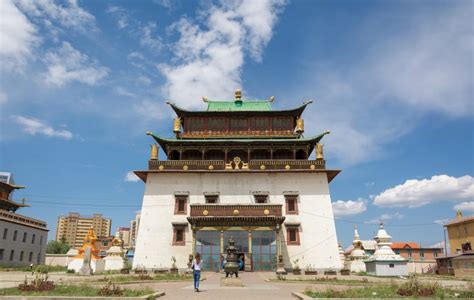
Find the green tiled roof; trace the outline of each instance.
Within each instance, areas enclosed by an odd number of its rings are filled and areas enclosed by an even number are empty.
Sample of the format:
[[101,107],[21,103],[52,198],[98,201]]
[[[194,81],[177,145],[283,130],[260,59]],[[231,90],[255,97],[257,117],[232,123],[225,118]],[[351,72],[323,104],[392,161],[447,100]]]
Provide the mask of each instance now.
[[259,101],[250,101],[237,100],[233,101],[208,101],[208,106],[207,111],[272,111],[271,103],[267,100]]

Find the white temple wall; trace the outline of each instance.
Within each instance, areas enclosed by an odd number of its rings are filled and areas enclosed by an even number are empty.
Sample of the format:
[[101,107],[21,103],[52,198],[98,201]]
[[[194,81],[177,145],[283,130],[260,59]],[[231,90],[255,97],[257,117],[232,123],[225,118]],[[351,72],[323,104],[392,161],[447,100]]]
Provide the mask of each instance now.
[[[254,203],[254,192],[269,192],[269,203],[282,204],[283,215],[285,215],[285,203],[284,192],[295,192],[299,194],[298,207],[299,215],[286,215],[285,223],[300,223],[300,245],[286,245],[286,226],[282,225],[282,252],[286,267],[290,268],[292,261],[298,258],[300,267],[303,268],[307,265],[312,265],[319,269],[330,268],[340,269],[341,265],[339,257],[337,239],[327,178],[325,173],[315,173],[288,172],[270,173],[266,172],[252,173],[233,171],[227,173],[150,173],[145,187],[141,219],[133,264],[133,269],[138,266],[148,268],[169,268],[171,264],[171,257],[176,256],[178,268],[187,268],[188,255],[192,252],[192,231],[189,225],[185,233],[186,246],[172,246],[173,232],[172,222],[186,222],[190,211],[189,204],[205,203],[204,192],[219,192],[219,204],[247,204]],[[189,201],[186,215],[175,215],[175,192],[189,192]]]

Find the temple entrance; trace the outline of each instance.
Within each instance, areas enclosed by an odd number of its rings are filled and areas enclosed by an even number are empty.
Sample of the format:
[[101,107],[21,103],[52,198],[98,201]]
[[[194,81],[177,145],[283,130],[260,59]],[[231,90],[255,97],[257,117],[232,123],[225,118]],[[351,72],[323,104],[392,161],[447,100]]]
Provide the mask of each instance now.
[[254,271],[272,271],[276,270],[276,260],[277,250],[276,235],[274,231],[252,231],[252,263]]
[[238,257],[242,260],[243,264],[241,271],[276,271],[277,247],[276,233],[272,230],[231,230],[223,231],[221,240],[221,231],[217,230],[200,230],[196,232],[196,252],[201,253],[203,264],[203,270],[210,271],[220,271],[222,264],[221,255],[226,253],[221,253],[222,249],[227,249],[231,236],[234,239]]
[[211,230],[209,231],[198,231],[196,234],[196,252],[200,253],[202,258],[203,270],[210,271],[219,271],[221,266],[220,243],[220,232]]

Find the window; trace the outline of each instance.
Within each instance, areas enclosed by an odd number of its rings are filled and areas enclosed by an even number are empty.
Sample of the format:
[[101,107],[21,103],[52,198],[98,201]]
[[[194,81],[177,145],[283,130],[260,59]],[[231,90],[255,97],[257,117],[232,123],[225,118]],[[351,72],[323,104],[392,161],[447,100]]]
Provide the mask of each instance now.
[[290,245],[300,245],[299,232],[299,231],[298,227],[294,226],[290,226],[292,227],[287,227],[287,244]]
[[238,130],[242,131],[243,130],[247,130],[247,119],[241,118],[231,118],[230,121],[230,130],[234,131]]
[[389,264],[389,268],[394,268],[394,264]]
[[225,131],[226,129],[226,122],[225,118],[210,118],[208,121],[208,130],[217,131]]
[[395,252],[398,256],[400,253],[400,249],[395,249],[394,253]]
[[434,257],[438,257],[438,250],[434,250],[433,253],[434,253]]
[[407,252],[409,258],[413,257],[412,256],[412,250],[410,249],[408,249]]
[[29,253],[29,257],[28,261],[31,262],[32,262],[33,252],[31,252]]
[[269,128],[269,119],[264,117],[256,117],[250,119],[250,126],[251,130],[268,130]]
[[286,214],[298,214],[298,209],[297,202],[298,196],[296,195],[285,195],[286,209]]
[[41,252],[39,252],[37,258],[37,264],[40,264],[41,256]]
[[255,203],[261,204],[264,203],[268,203],[268,195],[254,195]]
[[205,195],[205,202],[209,204],[213,204],[218,203],[218,197],[220,196],[216,195]]
[[20,262],[24,261],[23,260],[24,255],[24,251],[21,251],[20,254]]
[[272,126],[273,130],[293,130],[293,121],[292,117],[277,117],[272,119]]
[[36,235],[34,234],[33,233],[31,243],[34,244]]
[[179,195],[175,196],[175,214],[186,214],[187,212],[187,200],[188,196],[182,195]]
[[40,236],[40,240],[39,244],[42,245],[43,241],[43,236]]
[[422,250],[420,250],[420,259],[423,260],[424,258],[424,251]]
[[185,121],[187,124],[187,126],[186,130],[189,131],[200,131],[204,130],[204,119],[200,118],[190,118]]
[[173,241],[172,245],[175,246],[185,246],[185,226],[174,226],[173,229]]
[[27,237],[27,233],[25,231],[23,235],[23,240],[21,241],[26,242]]
[[14,257],[14,250],[11,250],[10,255],[10,261],[13,261]]
[[0,249],[0,260],[3,260],[4,253],[4,249]]
[[7,239],[8,231],[7,227],[6,229],[5,227],[3,234],[3,238],[4,240]]
[[13,241],[16,241],[17,240],[17,236],[18,232],[16,229],[14,232],[13,239]]

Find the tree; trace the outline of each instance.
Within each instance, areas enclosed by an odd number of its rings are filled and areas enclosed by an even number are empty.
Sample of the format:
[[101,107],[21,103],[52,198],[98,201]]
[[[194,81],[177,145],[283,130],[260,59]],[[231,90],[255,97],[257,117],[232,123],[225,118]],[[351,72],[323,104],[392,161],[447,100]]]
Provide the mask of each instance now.
[[70,247],[66,242],[65,237],[62,237],[60,241],[49,241],[46,248],[46,253],[51,254],[66,254],[70,248]]

